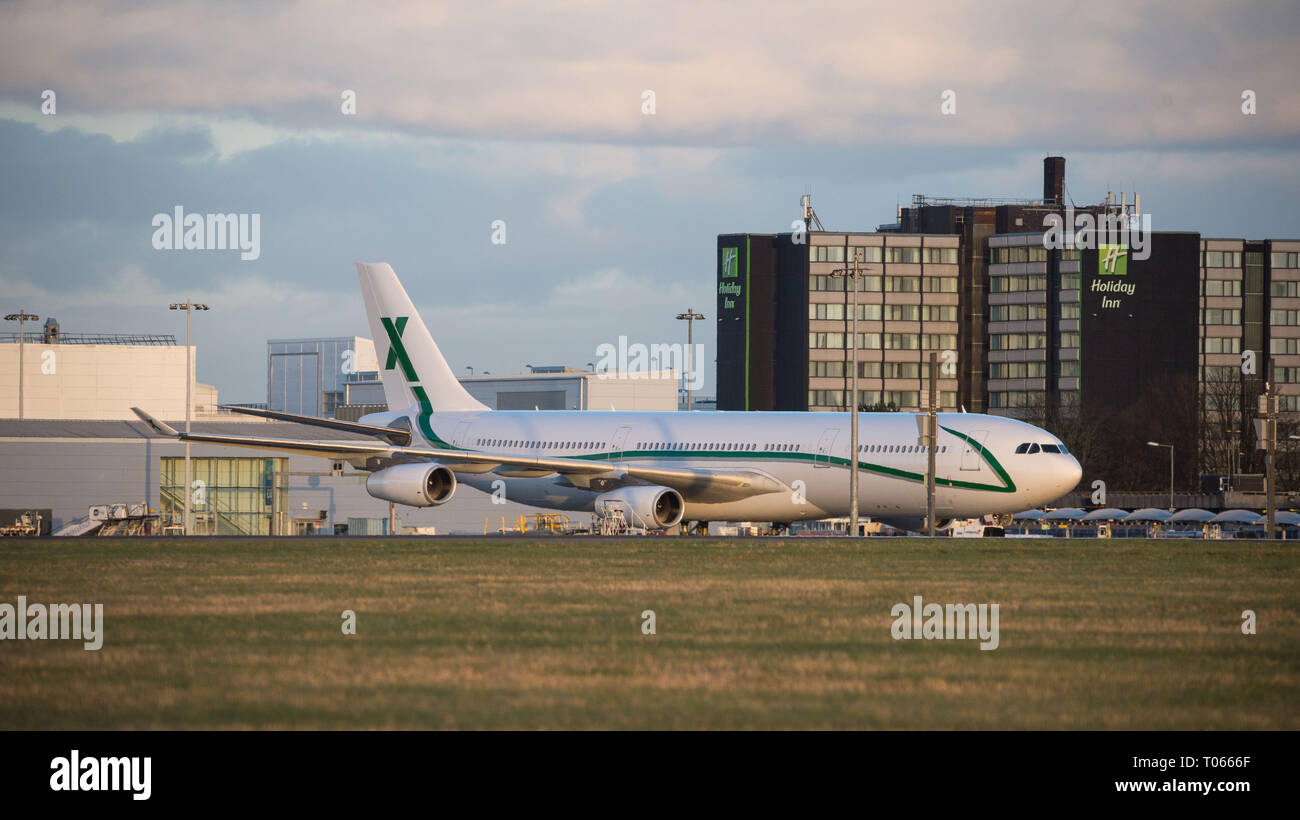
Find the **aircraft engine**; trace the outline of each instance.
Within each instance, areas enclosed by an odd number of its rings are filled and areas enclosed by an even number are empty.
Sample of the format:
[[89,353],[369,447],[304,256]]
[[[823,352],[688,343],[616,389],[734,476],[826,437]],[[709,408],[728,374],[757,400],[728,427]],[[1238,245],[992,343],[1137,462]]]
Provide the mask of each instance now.
[[684,512],[684,500],[676,490],[661,486],[650,485],[625,487],[600,494],[595,501],[596,510],[601,510],[608,506],[620,507],[628,517],[628,523],[654,529],[672,527],[682,520]]
[[455,474],[445,466],[435,463],[406,463],[389,467],[373,473],[367,478],[366,489],[371,496],[404,505],[419,507],[438,506],[452,499],[457,486]]

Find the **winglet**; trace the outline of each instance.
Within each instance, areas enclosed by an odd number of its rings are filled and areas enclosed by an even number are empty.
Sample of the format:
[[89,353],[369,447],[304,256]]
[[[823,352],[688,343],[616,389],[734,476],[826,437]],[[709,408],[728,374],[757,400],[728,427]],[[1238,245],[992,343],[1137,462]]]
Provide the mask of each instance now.
[[180,433],[176,430],[165,423],[157,419],[143,410],[137,407],[131,407],[132,411],[148,426],[154,431],[163,435],[174,437],[179,437]]

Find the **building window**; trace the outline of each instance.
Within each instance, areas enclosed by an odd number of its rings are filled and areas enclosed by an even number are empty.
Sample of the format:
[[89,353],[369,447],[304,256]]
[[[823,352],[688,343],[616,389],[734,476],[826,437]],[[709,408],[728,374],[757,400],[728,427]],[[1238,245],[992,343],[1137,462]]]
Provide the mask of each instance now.
[[1046,333],[1028,333],[1026,334],[992,334],[989,338],[989,349],[994,350],[1037,349],[1046,347]]
[[956,345],[956,334],[924,334],[922,337],[922,349],[929,350],[944,350],[955,349]]
[[996,305],[990,306],[989,321],[1017,321],[1045,319],[1047,315],[1047,306],[1043,304],[1034,304],[1030,305],[1021,304],[1017,305]]
[[1300,323],[1300,310],[1272,310],[1270,313],[1270,325],[1275,326],[1294,326]]
[[879,246],[854,246],[850,248],[850,261],[854,261],[862,263],[880,263],[882,260],[882,248]]
[[1203,295],[1207,296],[1222,297],[1237,297],[1241,295],[1241,280],[1220,280],[1210,279],[1203,282]]
[[1080,333],[1076,331],[1072,332],[1060,332],[1059,346],[1062,348],[1078,348],[1080,345]]
[[991,363],[990,368],[990,379],[1042,378],[1046,376],[1046,362],[1007,362],[1005,363]]
[[924,249],[924,258],[927,263],[936,264],[957,264],[957,248],[928,247]]
[[1300,353],[1300,338],[1275,338],[1270,339],[1270,353],[1276,355],[1291,355]]
[[889,263],[912,264],[920,262],[920,248],[914,247],[891,247],[887,249],[887,260]]
[[936,293],[934,292],[953,293],[957,292],[957,277],[937,276],[927,276],[922,278],[925,292]]
[[1076,290],[1080,289],[1080,273],[1062,273],[1060,277],[1062,290]]
[[[1202,310],[1202,324],[1211,325],[1240,325],[1241,321],[1241,311],[1238,309],[1230,309],[1209,308]],[[1274,311],[1274,313],[1278,313],[1282,311]]]
[[809,406],[824,407],[844,407],[844,390],[809,390]]
[[885,311],[886,319],[892,321],[920,321],[920,305],[885,305]]
[[843,320],[844,316],[844,305],[841,303],[809,303],[809,320]]
[[1076,319],[1081,317],[1081,307],[1079,302],[1064,302],[1059,305],[1059,317],[1063,319]]
[[884,281],[886,292],[919,292],[921,277],[917,276],[887,276]]
[[1237,337],[1207,337],[1205,340],[1205,353],[1239,353],[1241,340]]
[[815,262],[844,262],[844,246],[816,245],[810,247],[810,261]]
[[833,332],[813,332],[809,334],[809,347],[813,349],[843,349],[845,345],[844,334]]
[[906,350],[914,350],[919,349],[919,336],[916,334],[884,334],[884,345],[885,349]]
[[1288,298],[1300,298],[1300,281],[1273,281],[1270,286],[1270,292],[1272,297]]
[[1300,267],[1300,253],[1294,252],[1273,252],[1271,255],[1271,267],[1275,269],[1282,268],[1295,268]]
[[936,321],[953,322],[957,321],[957,307],[949,305],[929,305],[924,306],[922,315],[925,321]]
[[1205,267],[1210,268],[1237,268],[1241,267],[1241,256],[1240,252],[1225,251],[1206,251],[1205,256]]
[[810,361],[809,366],[809,374],[810,378],[843,378],[845,371],[845,363],[841,361]]

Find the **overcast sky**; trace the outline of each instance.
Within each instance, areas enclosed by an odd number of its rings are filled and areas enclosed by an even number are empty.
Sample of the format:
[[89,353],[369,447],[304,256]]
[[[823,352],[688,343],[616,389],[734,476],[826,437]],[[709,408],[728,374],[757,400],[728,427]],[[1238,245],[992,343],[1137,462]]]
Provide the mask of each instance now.
[[[1156,229],[1250,238],[1300,237],[1300,5],[1294,3],[953,3],[868,4],[803,2],[479,2],[470,4],[249,2],[93,3],[21,2],[0,4],[0,313],[22,309],[59,319],[64,330],[184,334],[184,319],[165,305],[191,296],[214,307],[194,320],[200,380],[218,385],[223,402],[264,401],[268,337],[368,335],[352,263],[391,261],[454,369],[504,373],[542,364],[586,366],[602,343],[682,341],[686,328],[672,317],[692,306],[709,318],[697,332],[709,367],[704,394],[713,393],[716,234],[789,230],[805,191],[828,229],[872,230],[914,195],[1039,197],[1043,155],[1066,155],[1068,195],[1077,203],[1098,201],[1109,191],[1139,191]],[[187,211],[261,214],[261,258],[242,262],[237,252],[154,250],[152,218],[179,205]],[[492,221],[506,223],[506,244],[492,244]],[[356,94],[356,115],[341,112],[343,91]],[[956,114],[940,113],[945,91],[955,92]],[[41,113],[46,89],[55,91],[55,114]],[[1242,113],[1245,90],[1254,91],[1255,114]],[[642,113],[645,90],[654,91],[654,114]]]

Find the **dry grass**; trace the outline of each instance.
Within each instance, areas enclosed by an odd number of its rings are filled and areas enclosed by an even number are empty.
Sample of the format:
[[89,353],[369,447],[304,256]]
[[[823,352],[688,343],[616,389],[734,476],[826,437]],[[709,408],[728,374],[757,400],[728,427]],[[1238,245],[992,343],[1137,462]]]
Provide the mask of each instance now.
[[[105,608],[104,649],[90,653],[67,641],[0,641],[0,728],[831,728],[1300,728],[1300,577],[1295,546],[1253,542],[979,541],[693,540],[665,538],[628,540],[304,540],[196,542],[88,539],[0,544],[0,601],[99,602]],[[894,641],[889,608],[916,595],[928,602],[1000,604],[1000,648],[983,653],[974,641]],[[1243,609],[1258,612],[1258,635],[1240,633]],[[357,612],[358,635],[342,636],[340,612]],[[640,612],[656,611],[658,635],[642,635]]]

